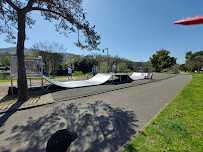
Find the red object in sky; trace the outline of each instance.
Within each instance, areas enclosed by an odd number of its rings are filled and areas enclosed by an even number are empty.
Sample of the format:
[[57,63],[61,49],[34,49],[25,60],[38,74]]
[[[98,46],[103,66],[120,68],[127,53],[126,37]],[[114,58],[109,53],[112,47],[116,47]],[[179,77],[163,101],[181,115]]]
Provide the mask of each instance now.
[[199,24],[203,24],[203,15],[199,15],[199,16],[192,17],[188,17],[188,18],[176,21],[173,23],[176,24],[188,25]]

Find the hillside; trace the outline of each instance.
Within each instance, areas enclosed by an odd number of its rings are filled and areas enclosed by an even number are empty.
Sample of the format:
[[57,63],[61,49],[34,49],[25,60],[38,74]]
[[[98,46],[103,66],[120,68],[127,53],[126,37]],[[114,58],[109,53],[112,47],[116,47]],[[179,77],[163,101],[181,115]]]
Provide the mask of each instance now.
[[[11,47],[7,48],[0,48],[0,54],[8,52],[10,54],[15,54],[16,52],[16,47]],[[27,54],[31,53],[31,49],[29,49],[25,48],[25,55],[29,55]]]

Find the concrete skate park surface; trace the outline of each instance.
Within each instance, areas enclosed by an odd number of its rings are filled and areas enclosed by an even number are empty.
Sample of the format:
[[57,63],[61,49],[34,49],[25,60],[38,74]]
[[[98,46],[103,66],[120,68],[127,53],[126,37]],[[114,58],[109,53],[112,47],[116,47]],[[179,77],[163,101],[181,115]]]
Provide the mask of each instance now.
[[[154,74],[154,81],[148,80],[140,80],[129,83],[113,84],[110,83],[98,86],[79,88],[63,90],[51,93],[55,99],[59,99],[61,95],[65,98],[76,96],[84,93],[99,92],[103,90],[115,89],[115,91],[106,92],[101,94],[96,94],[92,96],[88,96],[67,101],[56,102],[48,105],[26,110],[16,112],[12,114],[8,113],[4,114],[0,114],[0,148],[2,152],[18,152],[22,151],[35,152],[44,152],[48,138],[57,130],[67,128],[76,131],[78,134],[78,138],[71,146],[71,152],[115,152],[118,150],[127,142],[157,114],[170,100],[174,98],[177,93],[191,80],[191,75]],[[7,118],[2,125],[1,120]],[[121,88],[121,86],[126,89],[116,89]]]

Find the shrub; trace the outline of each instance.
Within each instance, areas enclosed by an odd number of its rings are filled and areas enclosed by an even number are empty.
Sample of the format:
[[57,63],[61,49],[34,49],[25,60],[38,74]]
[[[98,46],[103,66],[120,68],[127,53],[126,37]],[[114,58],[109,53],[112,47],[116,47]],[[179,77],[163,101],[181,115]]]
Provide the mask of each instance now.
[[83,75],[83,72],[81,71],[73,71],[75,72],[71,75],[76,76]]

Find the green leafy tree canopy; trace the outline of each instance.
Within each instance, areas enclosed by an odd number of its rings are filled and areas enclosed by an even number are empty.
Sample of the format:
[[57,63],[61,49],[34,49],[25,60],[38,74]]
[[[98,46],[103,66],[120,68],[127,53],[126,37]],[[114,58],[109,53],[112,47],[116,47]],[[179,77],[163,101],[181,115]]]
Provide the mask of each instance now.
[[192,71],[196,71],[197,69],[198,73],[203,67],[203,51],[195,52],[197,53],[192,53],[192,51],[188,51],[190,52],[186,52],[186,57],[185,55],[186,61],[186,62],[184,66],[184,70],[187,71],[185,70],[190,70],[192,73]]
[[161,49],[163,50],[158,51],[157,50],[155,55],[154,53],[152,57],[150,57],[150,61],[152,65],[155,69],[155,70],[159,72],[160,71],[162,70],[160,69],[165,69],[172,66],[176,64],[176,60],[178,60],[174,57],[170,57],[170,55],[169,57],[170,51],[165,50]]
[[10,57],[8,56],[7,55],[4,59],[3,66],[8,67],[10,67]]

